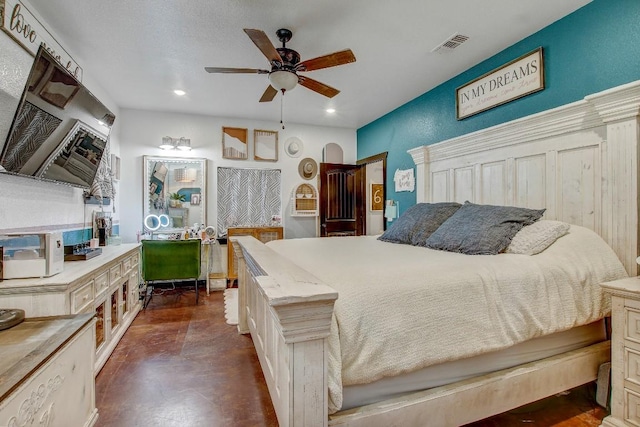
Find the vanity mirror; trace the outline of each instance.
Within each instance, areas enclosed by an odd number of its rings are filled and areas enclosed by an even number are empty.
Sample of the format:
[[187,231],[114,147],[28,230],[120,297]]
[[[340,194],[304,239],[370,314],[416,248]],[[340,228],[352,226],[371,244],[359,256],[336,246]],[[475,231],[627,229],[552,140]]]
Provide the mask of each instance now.
[[184,229],[184,227],[191,227],[195,224],[206,224],[206,158],[186,158],[151,156],[144,156],[144,183],[147,188],[143,192],[143,225],[145,231],[171,231],[171,229]]

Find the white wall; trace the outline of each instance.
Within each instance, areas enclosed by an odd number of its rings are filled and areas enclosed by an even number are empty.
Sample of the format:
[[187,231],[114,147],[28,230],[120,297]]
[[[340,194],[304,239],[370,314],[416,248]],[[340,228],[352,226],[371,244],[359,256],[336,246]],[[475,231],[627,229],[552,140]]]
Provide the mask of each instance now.
[[[0,174],[0,233],[15,231],[39,231],[56,230],[65,231],[79,229],[90,225],[93,211],[100,208],[95,205],[85,205],[81,190],[73,187],[4,174]],[[15,40],[0,30],[0,150],[4,143],[34,59],[34,57],[19,45]],[[119,113],[118,107],[91,77],[86,72],[82,83],[118,117]],[[111,152],[119,153],[118,118],[111,137]],[[120,221],[117,212],[112,215],[116,224]],[[42,19],[41,22],[50,32],[55,33]],[[64,40],[57,38],[58,42],[64,46]],[[105,211],[111,211],[113,207],[106,207]]]
[[[356,129],[322,127],[287,123],[284,131],[278,122],[271,122],[225,118],[209,116],[122,109],[118,118],[122,177],[119,185],[120,235],[126,243],[135,241],[137,232],[142,230],[143,210],[143,198],[143,155],[206,158],[208,167],[207,198],[207,223],[215,226],[217,207],[216,193],[217,183],[217,167],[260,168],[276,168],[282,170],[283,222],[286,238],[316,236],[316,218],[290,217],[290,196],[294,186],[305,181],[298,175],[298,164],[304,157],[311,157],[319,164],[322,160],[322,151],[325,144],[333,142],[343,147],[345,163],[356,163]],[[250,159],[253,159],[253,129],[278,131],[278,162],[222,159],[222,126],[247,128],[249,132]],[[187,153],[165,151],[158,147],[163,136],[184,137],[191,139],[192,151]],[[299,137],[304,145],[304,150],[299,158],[290,158],[284,151],[284,142],[291,136]]]
[[[303,181],[298,174],[298,162],[305,157],[310,157],[321,163],[323,146],[331,141],[343,147],[345,163],[354,163],[356,158],[356,130],[352,129],[320,127],[287,123],[285,130],[281,129],[279,123],[204,116],[120,109],[90,73],[90,69],[101,64],[80,64],[83,71],[83,84],[117,116],[110,137],[110,152],[121,157],[121,179],[116,185],[115,202],[103,209],[112,213],[115,224],[119,225],[123,241],[133,242],[142,223],[142,155],[171,155],[157,147],[164,136],[191,138],[193,149],[187,156],[208,158],[208,224],[215,224],[217,207],[215,194],[216,184],[216,170],[218,166],[253,168],[280,168],[282,172],[283,222],[286,238],[316,236],[316,218],[291,218],[289,197],[294,185]],[[99,210],[98,205],[84,205],[81,189],[4,174],[0,174],[0,233],[12,231],[73,230],[90,225],[93,211]],[[4,142],[34,58],[5,33],[0,31],[0,149]],[[279,162],[236,161],[221,159],[221,139],[223,126],[248,128],[249,132],[249,143],[253,145],[253,129],[278,130]],[[304,150],[300,158],[291,158],[283,152],[284,141],[291,136],[299,137],[304,142]],[[34,8],[28,7],[63,47],[67,44],[37,13]]]

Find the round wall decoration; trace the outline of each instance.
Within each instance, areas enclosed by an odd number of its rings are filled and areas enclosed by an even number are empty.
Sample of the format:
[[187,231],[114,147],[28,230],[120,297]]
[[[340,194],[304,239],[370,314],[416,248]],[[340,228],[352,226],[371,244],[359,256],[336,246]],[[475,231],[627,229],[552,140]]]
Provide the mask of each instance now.
[[286,154],[294,158],[298,157],[302,154],[303,150],[303,141],[296,137],[289,137],[285,142],[285,147],[284,149]]
[[305,158],[300,161],[298,168],[299,173],[302,178],[308,180],[313,179],[317,174],[317,170],[318,166],[315,160],[311,158]]

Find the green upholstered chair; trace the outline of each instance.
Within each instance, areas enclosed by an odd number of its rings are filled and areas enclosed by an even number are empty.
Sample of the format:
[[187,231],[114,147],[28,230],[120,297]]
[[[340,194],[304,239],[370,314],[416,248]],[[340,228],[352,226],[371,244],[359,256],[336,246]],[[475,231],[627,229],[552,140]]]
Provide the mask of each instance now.
[[153,284],[157,282],[168,282],[181,281],[193,279],[195,283],[196,299],[196,305],[199,297],[198,286],[198,279],[200,275],[201,261],[201,241],[197,239],[187,240],[142,240],[142,276],[147,288],[147,294],[143,305],[145,309],[153,294]]

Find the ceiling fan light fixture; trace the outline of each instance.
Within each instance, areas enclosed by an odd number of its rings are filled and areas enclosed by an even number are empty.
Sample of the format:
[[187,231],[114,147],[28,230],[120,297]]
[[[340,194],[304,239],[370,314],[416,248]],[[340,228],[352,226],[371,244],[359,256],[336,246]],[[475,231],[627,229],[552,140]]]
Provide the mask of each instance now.
[[298,76],[294,73],[290,71],[282,70],[277,70],[269,73],[269,80],[272,86],[279,91],[283,90],[288,91],[292,89],[297,85],[298,81]]

